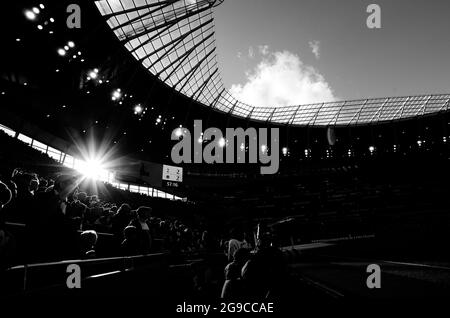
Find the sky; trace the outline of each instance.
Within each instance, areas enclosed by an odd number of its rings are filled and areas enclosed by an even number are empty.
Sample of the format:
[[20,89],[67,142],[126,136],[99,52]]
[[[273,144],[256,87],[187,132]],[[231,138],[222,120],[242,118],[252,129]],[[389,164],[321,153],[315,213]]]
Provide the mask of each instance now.
[[[223,4],[215,8],[216,42],[218,49],[218,58],[225,86],[240,100],[256,106],[281,106],[364,98],[413,95],[450,92],[450,0],[239,0],[225,0]],[[365,11],[372,2],[381,7],[381,29],[368,29],[366,22],[370,14]]]

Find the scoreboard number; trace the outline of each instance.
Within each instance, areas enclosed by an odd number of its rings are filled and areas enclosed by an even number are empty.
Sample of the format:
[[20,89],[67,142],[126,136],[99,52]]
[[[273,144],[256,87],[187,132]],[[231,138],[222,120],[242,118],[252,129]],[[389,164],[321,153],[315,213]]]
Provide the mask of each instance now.
[[183,168],[173,166],[163,165],[163,172],[162,179],[164,182],[166,186],[173,187],[179,187],[179,184],[183,182]]

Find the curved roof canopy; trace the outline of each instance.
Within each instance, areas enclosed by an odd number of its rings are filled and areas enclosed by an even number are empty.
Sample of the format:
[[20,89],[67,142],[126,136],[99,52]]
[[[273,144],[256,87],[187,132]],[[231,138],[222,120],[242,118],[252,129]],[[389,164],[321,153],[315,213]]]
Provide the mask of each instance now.
[[240,117],[259,121],[298,126],[337,126],[360,125],[390,121],[419,116],[449,110],[450,94],[368,99],[282,107],[256,107],[241,102],[234,98],[224,86],[220,73],[216,53],[213,8],[225,0],[102,0],[95,3],[117,37],[136,59],[154,75],[176,90],[208,107]]

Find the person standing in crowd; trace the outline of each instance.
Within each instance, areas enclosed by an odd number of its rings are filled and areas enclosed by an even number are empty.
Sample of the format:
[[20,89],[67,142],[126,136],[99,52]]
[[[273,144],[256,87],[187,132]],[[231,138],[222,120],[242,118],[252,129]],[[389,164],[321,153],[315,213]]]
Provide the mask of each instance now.
[[61,175],[56,179],[52,189],[44,193],[38,193],[33,202],[33,207],[26,211],[26,222],[28,249],[28,257],[33,261],[45,261],[53,259],[60,259],[66,256],[71,256],[75,249],[77,238],[77,233],[71,228],[69,220],[66,214],[66,210],[68,205],[67,198],[70,193],[74,191],[78,184],[78,180],[74,176],[66,175]]
[[241,248],[245,248],[249,249],[251,247],[245,239],[245,237],[244,233],[241,229],[235,228],[231,231],[230,238],[230,239],[228,243],[228,247],[227,258],[229,262],[233,262],[233,256],[236,251]]
[[152,238],[148,221],[151,215],[152,209],[148,207],[139,207],[136,212],[136,217],[131,221],[129,225],[134,226],[137,230],[138,239],[139,243],[139,249],[141,254],[146,254],[150,253],[152,245]]
[[96,258],[96,249],[95,249],[98,238],[96,231],[90,230],[89,231],[85,231],[80,234],[81,248],[81,258],[86,259],[91,259]]
[[242,268],[242,277],[245,284],[246,292],[245,290],[246,296],[257,299],[263,299],[277,297],[282,297],[284,290],[284,286],[287,282],[287,266],[285,263],[282,252],[274,245],[271,239],[271,233],[261,225],[258,225],[257,242],[257,247],[255,252]]
[[250,250],[246,248],[240,248],[234,253],[233,262],[229,263],[225,268],[225,281],[222,289],[221,298],[224,299],[238,299],[244,296],[244,287],[242,283],[242,279],[241,272],[243,267],[249,259],[250,255]]
[[123,232],[125,227],[130,223],[131,219],[131,208],[129,204],[123,203],[117,211],[112,218],[112,231],[116,237],[119,242],[123,240]]
[[139,250],[138,231],[135,226],[127,226],[123,231],[124,240],[121,243],[121,254],[124,256],[132,256],[137,255],[139,254]]
[[48,181],[43,178],[40,178],[39,181],[39,187],[37,191],[35,192],[40,193],[41,193],[46,191],[48,186]]
[[16,168],[13,172],[11,179],[16,185],[17,189],[17,195],[11,215],[9,216],[9,220],[15,222],[24,223],[26,218],[26,212],[32,209],[33,203],[33,199],[34,195],[33,191],[36,186],[35,180],[35,176]]

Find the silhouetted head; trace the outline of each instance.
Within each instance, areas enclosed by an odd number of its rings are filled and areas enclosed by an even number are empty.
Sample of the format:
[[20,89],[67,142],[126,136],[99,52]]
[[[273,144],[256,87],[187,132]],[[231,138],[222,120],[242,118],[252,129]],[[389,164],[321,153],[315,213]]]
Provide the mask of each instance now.
[[78,180],[75,176],[71,175],[59,175],[55,181],[53,189],[57,192],[60,198],[64,200],[68,197],[69,193],[73,192],[77,187],[78,185]]
[[243,248],[239,248],[234,252],[233,259],[236,262],[240,264],[245,264],[248,260],[250,257],[250,253],[249,249]]
[[92,230],[87,230],[89,231],[85,231],[80,234],[81,243],[84,249],[85,248],[91,248],[95,247],[96,244],[98,239],[98,235],[97,235],[96,231]]
[[12,198],[12,194],[8,187],[4,184],[5,183],[0,182],[0,211],[2,210],[4,206],[5,206],[9,203]]
[[124,203],[124,205],[123,203],[117,211],[117,215],[118,214],[130,215],[131,211],[131,209],[130,205]]
[[134,226],[128,226],[126,227],[125,227],[124,231],[123,231],[125,239],[128,240],[132,240],[136,239],[137,235],[137,228]]
[[152,210],[150,207],[139,207],[136,212],[137,212],[137,215],[140,220],[148,220],[146,219],[150,218]]

